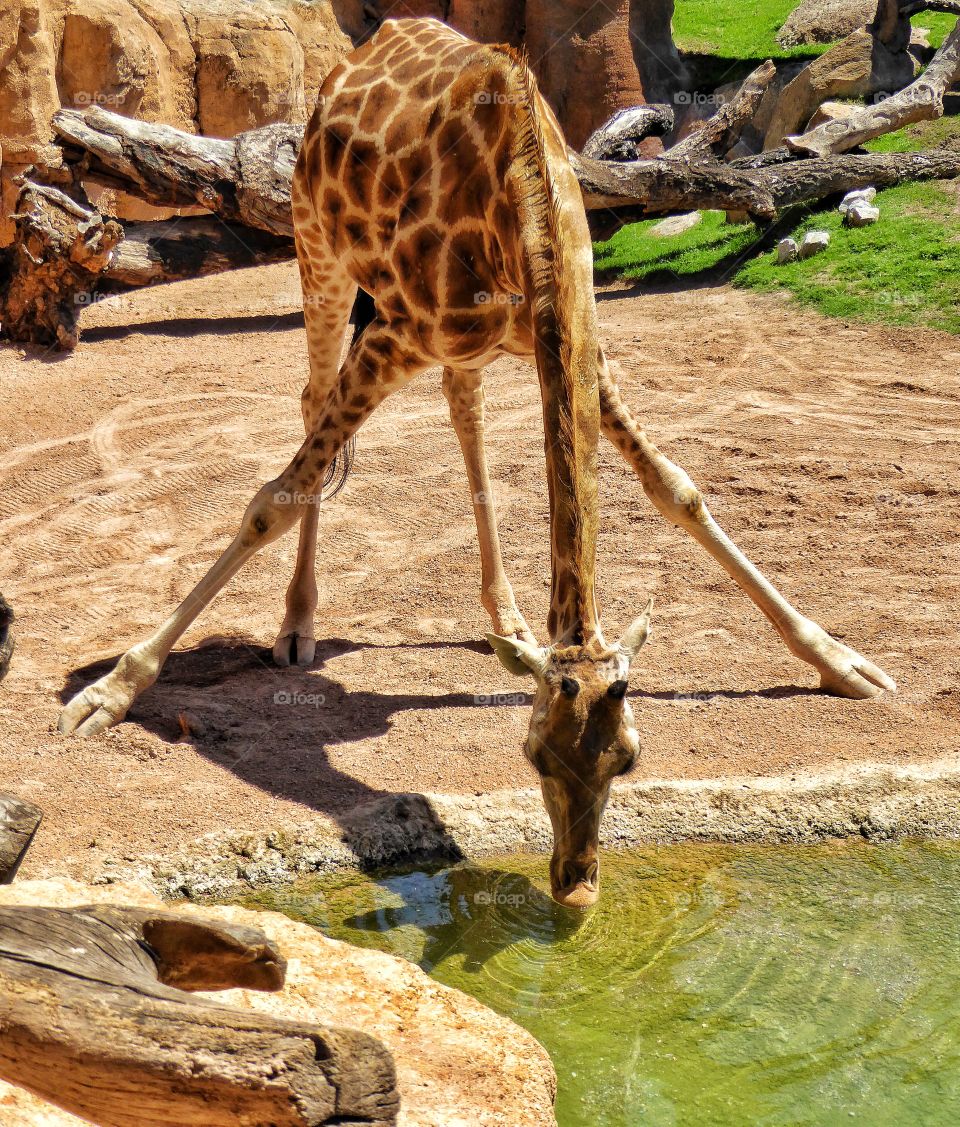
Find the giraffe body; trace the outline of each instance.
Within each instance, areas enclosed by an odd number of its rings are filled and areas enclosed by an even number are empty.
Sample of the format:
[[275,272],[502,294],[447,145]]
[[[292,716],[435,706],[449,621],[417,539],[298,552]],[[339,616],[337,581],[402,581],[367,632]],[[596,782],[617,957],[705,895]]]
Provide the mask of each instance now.
[[[253,496],[232,544],[165,623],[121,658],[115,669],[72,699],[61,716],[60,730],[90,736],[122,720],[136,696],[153,683],[173,645],[207,604],[253,554],[299,522],[298,557],[274,654],[278,665],[311,663],[315,648],[317,502],[325,475],[339,451],[381,401],[419,372],[438,366],[465,461],[481,545],[482,599],[497,632],[487,636],[506,669],[537,681],[525,754],[536,770],[554,832],[550,888],[560,903],[587,907],[597,897],[599,825],[613,778],[629,770],[639,755],[638,739],[626,693],[631,662],[649,634],[650,605],[614,646],[603,639],[594,593],[597,522],[597,444],[601,430],[634,468],[650,501],[668,520],[690,533],[739,584],[780,633],[791,652],[817,668],[824,689],[861,698],[896,686],[884,672],[796,611],[718,526],[689,476],[657,450],[622,400],[598,340],[590,238],[579,190],[559,127],[522,61],[510,49],[476,45],[434,19],[390,22],[329,75],[300,153],[292,195],[310,360],[310,379],[301,398],[306,438],[287,468]],[[550,512],[552,577],[547,646],[538,646],[521,615],[503,566],[484,450],[483,366],[504,353],[533,363],[541,385]],[[374,313],[340,363],[341,344],[359,286],[373,297]]]

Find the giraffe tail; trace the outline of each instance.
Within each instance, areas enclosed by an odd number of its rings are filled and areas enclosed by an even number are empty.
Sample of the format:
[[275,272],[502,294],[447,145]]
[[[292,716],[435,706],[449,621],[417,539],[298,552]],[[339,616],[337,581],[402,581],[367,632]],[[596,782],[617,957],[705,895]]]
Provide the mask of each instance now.
[[[344,486],[352,470],[356,456],[356,438],[354,435],[345,443],[328,468],[322,487],[322,499],[327,500],[337,495]],[[356,342],[364,330],[377,316],[373,297],[361,288],[357,292],[353,312],[353,323],[354,327],[352,343]]]
[[356,440],[355,436],[349,439],[336,455],[328,468],[323,482],[321,494],[323,501],[328,500],[337,495],[345,485],[353,467],[356,450]]

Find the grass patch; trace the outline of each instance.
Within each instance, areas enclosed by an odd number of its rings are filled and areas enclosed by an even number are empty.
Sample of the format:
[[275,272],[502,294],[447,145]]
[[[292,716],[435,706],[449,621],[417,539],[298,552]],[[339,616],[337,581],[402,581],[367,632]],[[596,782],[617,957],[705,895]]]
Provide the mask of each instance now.
[[676,281],[682,279],[692,279],[721,271],[725,263],[731,262],[748,251],[757,240],[758,232],[753,223],[727,225],[723,212],[705,212],[701,221],[697,226],[676,236],[660,237],[650,231],[659,221],[650,220],[625,226],[608,241],[595,244],[595,268],[599,274],[615,275],[636,281]]
[[[810,260],[778,266],[772,251],[759,251],[760,233],[753,224],[728,225],[722,212],[707,212],[699,225],[679,235],[663,238],[650,233],[656,220],[630,225],[594,248],[597,273],[640,282],[700,282],[727,279],[737,286],[787,293],[829,315],[900,325],[928,326],[960,334],[960,197],[952,187],[925,182],[904,185],[879,193],[880,223],[864,229],[847,229],[833,206],[799,221],[792,234],[799,240],[808,229],[820,228],[831,232],[831,245],[825,253]],[[738,0],[677,0],[674,26],[678,44],[685,52],[702,52],[697,71],[727,81],[768,57],[777,59],[826,51],[825,44],[785,50],[776,43],[776,34],[797,0],[759,0],[747,10]],[[943,144],[960,146],[960,114],[920,123],[872,141],[866,148],[876,152],[912,152]],[[955,16],[921,12],[914,22],[931,30],[930,41],[936,47],[955,24]]]
[[899,325],[925,326],[960,334],[960,223],[949,221],[957,205],[957,197],[934,184],[904,184],[880,193],[881,222],[867,228],[845,228],[836,209],[809,217],[797,227],[795,238],[813,228],[829,230],[832,242],[826,252],[811,259],[779,266],[770,252],[752,258],[731,279],[735,285],[767,291],[783,291],[829,315]]
[[691,54],[714,55],[725,59],[747,61],[783,58],[823,53],[824,45],[810,45],[793,48],[783,48],[776,41],[777,32],[797,5],[798,0],[756,0],[747,7],[740,0],[677,0],[673,21],[675,40],[680,50]]

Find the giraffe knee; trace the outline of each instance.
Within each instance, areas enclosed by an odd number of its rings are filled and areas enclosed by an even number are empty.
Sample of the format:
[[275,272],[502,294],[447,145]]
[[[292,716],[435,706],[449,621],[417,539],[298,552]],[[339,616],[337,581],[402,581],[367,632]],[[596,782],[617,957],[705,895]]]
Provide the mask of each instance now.
[[656,467],[656,475],[651,487],[647,491],[658,510],[673,523],[682,526],[688,526],[694,523],[703,523],[708,518],[709,513],[701,493],[687,473],[680,467],[661,456],[660,462]]
[[272,481],[262,487],[248,505],[242,519],[239,539],[245,548],[259,548],[275,540],[292,526],[300,517],[305,499],[291,490],[283,481]]

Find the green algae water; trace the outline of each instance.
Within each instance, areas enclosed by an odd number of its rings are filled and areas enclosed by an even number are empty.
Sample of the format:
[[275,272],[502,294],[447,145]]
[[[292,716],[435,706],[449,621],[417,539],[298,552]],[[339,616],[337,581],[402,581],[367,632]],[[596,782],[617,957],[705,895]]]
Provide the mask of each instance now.
[[309,922],[335,938],[401,955],[529,1029],[549,1051],[560,1079],[557,1112],[561,1127],[632,1127],[636,1125],[709,1125],[960,1124],[960,845],[847,845],[808,847],[671,846],[604,854],[601,902],[586,915],[555,906],[545,889],[546,859],[527,856],[371,877],[354,875],[314,880],[247,902]]

